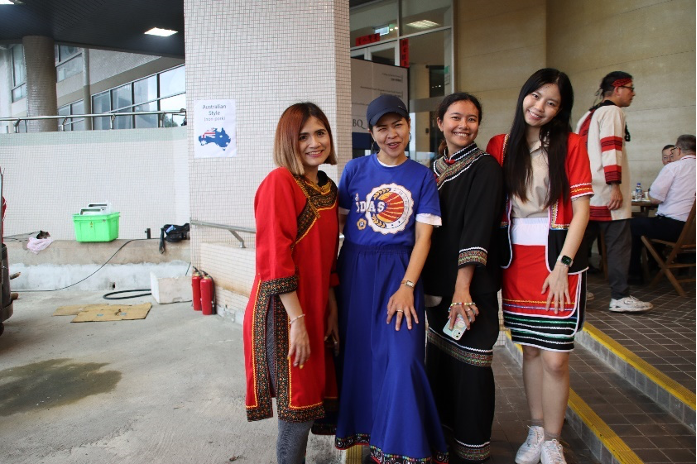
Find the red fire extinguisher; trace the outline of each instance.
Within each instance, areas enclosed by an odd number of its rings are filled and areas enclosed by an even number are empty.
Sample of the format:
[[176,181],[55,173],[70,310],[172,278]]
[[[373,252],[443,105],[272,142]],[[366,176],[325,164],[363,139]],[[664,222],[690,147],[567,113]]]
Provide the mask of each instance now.
[[200,283],[202,279],[200,273],[197,271],[193,273],[191,281],[192,283],[192,291],[193,309],[197,311],[202,311],[201,298],[201,287]]
[[201,303],[203,315],[213,315],[214,292],[214,288],[213,281],[208,275],[204,275],[200,283]]

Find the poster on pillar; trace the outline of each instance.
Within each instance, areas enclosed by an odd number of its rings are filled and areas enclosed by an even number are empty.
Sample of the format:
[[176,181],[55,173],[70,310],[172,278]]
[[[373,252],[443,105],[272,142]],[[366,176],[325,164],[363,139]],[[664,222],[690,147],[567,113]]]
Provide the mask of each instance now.
[[236,132],[236,109],[235,100],[195,100],[194,105],[194,158],[233,157],[237,155]]

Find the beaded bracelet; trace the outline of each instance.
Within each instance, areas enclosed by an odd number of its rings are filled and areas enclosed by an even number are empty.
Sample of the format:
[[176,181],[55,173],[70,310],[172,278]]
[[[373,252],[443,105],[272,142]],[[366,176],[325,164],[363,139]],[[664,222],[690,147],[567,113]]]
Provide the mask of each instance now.
[[305,317],[305,314],[303,313],[293,318],[289,321],[289,325],[291,325],[296,321],[301,318]]

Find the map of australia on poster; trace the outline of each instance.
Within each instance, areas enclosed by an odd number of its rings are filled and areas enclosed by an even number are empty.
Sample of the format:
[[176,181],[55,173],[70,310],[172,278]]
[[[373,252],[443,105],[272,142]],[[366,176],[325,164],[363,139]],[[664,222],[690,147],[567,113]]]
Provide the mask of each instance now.
[[233,157],[237,154],[236,135],[236,115],[235,100],[196,100],[195,105],[194,136],[194,158]]

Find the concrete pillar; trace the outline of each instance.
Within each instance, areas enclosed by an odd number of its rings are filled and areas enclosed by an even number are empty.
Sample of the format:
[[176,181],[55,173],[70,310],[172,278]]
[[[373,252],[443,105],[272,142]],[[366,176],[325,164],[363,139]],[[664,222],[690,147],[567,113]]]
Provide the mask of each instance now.
[[[51,37],[35,36],[27,36],[22,39],[25,54],[27,101],[27,116],[44,116],[57,115],[56,76],[54,41]],[[58,131],[58,122],[54,119],[47,120],[29,120],[27,126],[27,132]]]

